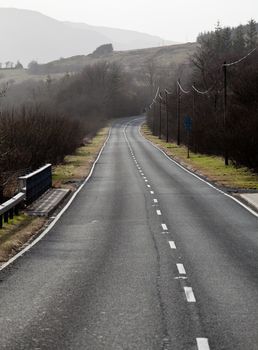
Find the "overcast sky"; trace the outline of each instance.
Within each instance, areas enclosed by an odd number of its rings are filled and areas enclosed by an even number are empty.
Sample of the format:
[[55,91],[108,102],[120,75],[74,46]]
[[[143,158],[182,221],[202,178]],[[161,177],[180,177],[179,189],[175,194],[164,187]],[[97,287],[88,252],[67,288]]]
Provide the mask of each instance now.
[[233,0],[148,0],[130,0],[126,1],[120,0],[47,0],[0,0],[0,7],[12,7],[36,10],[56,19],[87,23],[89,24],[128,29],[144,32],[160,36],[165,39],[182,42],[195,40],[198,33],[202,31],[213,29],[218,19],[224,25],[231,26],[235,26],[241,23],[246,23],[251,17],[258,21],[258,0],[247,0],[243,1]]

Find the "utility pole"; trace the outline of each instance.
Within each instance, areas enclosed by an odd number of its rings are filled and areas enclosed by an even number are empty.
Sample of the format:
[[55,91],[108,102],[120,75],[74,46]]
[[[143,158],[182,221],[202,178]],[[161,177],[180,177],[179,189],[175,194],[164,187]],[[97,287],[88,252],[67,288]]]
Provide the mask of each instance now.
[[156,135],[156,117],[155,119],[156,115],[156,103],[154,103],[153,108],[153,135]]
[[223,120],[224,128],[224,152],[225,164],[227,167],[229,163],[228,156],[228,149],[227,130],[227,91],[227,68],[226,61],[225,61],[223,66],[224,80],[224,116]]
[[[196,122],[196,95],[195,86],[195,82],[193,82],[193,88],[192,105],[192,114],[193,126],[193,130],[194,128],[194,126]],[[192,132],[193,140],[193,144],[195,154],[197,152],[196,141],[196,137],[194,133],[194,130]]]
[[160,106],[159,111],[159,139],[161,139],[162,128],[161,121],[162,117],[161,119],[162,115],[162,98],[160,94],[159,103],[159,108]]
[[179,85],[180,83],[180,79],[178,79],[177,86],[177,145],[180,145],[181,139],[181,119],[180,121],[181,117],[181,93]]
[[155,102],[153,105],[153,111],[152,116],[153,114],[153,119],[152,132],[154,136],[155,134],[155,109],[156,111],[155,106]]
[[168,105],[168,92],[169,91],[165,90],[166,104],[166,140],[167,144],[169,141],[169,137],[168,122],[169,118]]

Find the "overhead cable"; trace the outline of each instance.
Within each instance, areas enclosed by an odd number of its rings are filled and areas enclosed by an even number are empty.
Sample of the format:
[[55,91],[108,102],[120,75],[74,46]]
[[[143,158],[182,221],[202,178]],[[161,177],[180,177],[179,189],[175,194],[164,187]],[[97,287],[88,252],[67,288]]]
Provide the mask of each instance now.
[[183,89],[179,81],[177,81],[177,83],[181,91],[185,94],[188,94],[192,91],[187,91]]
[[211,86],[208,90],[204,91],[201,91],[198,89],[193,85],[192,84],[192,89],[199,94],[205,95],[209,93],[214,87],[215,86]]
[[172,95],[174,93],[172,92],[171,92],[166,89],[164,90],[167,95]]
[[230,63],[225,63],[221,66],[226,67],[227,67],[239,64],[241,62],[246,59],[256,51],[256,48],[255,48],[245,56],[238,60],[234,62]]
[[160,90],[160,89],[158,86],[156,93],[156,94],[150,106],[148,107],[151,109],[153,105],[157,102],[156,100],[159,94]]

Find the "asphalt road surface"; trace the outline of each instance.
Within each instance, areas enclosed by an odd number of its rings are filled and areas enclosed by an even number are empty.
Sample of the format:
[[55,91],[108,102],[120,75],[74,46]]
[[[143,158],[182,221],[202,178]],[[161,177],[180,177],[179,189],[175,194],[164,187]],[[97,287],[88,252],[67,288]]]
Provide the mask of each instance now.
[[125,127],[127,120],[120,120],[114,124],[108,141],[90,179],[58,222],[44,238],[0,274],[0,349],[31,349],[148,350],[209,350],[258,350],[258,221],[256,217],[231,199],[182,169],[163,155],[139,134],[139,125],[142,119],[137,118]]

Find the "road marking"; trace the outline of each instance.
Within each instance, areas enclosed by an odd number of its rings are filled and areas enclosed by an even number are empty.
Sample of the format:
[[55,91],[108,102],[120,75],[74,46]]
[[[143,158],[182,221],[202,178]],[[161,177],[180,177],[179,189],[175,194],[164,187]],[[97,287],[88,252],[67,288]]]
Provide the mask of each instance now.
[[196,339],[197,343],[198,350],[210,350],[209,343],[208,344],[208,339],[206,338],[198,338]]
[[155,191],[150,191],[150,195],[151,193],[153,196],[154,192]]
[[185,275],[186,273],[186,271],[183,264],[179,263],[175,265],[177,265],[177,267],[179,274],[181,274]]
[[148,182],[147,178],[146,180],[145,178],[145,182]]
[[112,129],[110,127],[108,135],[93,164],[87,177],[80,186],[74,193],[68,202],[63,208],[57,215],[55,218],[45,230],[35,239],[23,249],[0,267],[0,271],[4,270],[6,267],[10,265],[20,257],[22,256],[41,240],[44,236],[45,237],[48,233],[55,225],[71,205],[74,200],[78,195],[79,193],[87,183],[92,176],[93,173],[96,166],[110,138]]
[[184,287],[184,289],[187,301],[192,303],[195,302],[196,302],[196,300],[193,292],[192,287]]
[[164,224],[161,224],[163,230],[166,231],[168,230],[167,225],[163,223]]
[[170,248],[172,249],[176,249],[176,246],[174,241],[169,241]]
[[157,215],[161,216],[162,214],[160,210],[156,210],[157,214]]
[[162,150],[151,141],[145,138],[141,132],[141,125],[139,125],[138,131],[141,136],[145,140],[149,143],[160,152],[170,161],[186,172],[188,173],[202,182],[206,184],[210,187],[214,189],[220,193],[234,201],[244,208],[250,213],[256,217],[258,217],[258,213],[253,210],[249,207],[236,198],[220,189],[216,187],[207,181],[203,179],[199,176],[195,174],[191,171],[187,169],[176,161],[172,159]]
[[155,203],[158,203],[158,200],[157,199],[153,199],[154,204]]
[[149,188],[152,186],[148,185],[146,186]]

